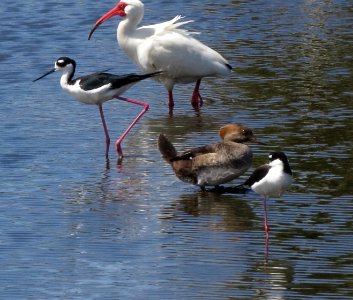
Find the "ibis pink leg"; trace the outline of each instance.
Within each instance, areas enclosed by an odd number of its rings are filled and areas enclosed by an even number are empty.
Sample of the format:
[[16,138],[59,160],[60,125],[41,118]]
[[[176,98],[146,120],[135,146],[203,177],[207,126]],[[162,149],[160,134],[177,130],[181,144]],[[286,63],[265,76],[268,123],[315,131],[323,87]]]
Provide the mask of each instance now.
[[129,126],[121,136],[116,142],[115,144],[116,146],[116,150],[118,154],[119,160],[122,160],[123,156],[122,150],[121,148],[121,144],[123,140],[132,128],[147,111],[149,109],[149,105],[148,103],[135,100],[117,96],[116,98],[120,100],[135,104],[142,106],[143,106],[143,109]]
[[264,201],[263,199],[264,203],[264,224],[266,236],[267,239],[269,235],[269,228],[267,214],[267,198],[268,197],[264,196]]
[[192,96],[192,98],[191,102],[193,107],[201,107],[203,103],[203,99],[202,98],[199,90],[201,81],[201,79],[200,79],[198,80],[197,80]]
[[172,90],[168,90],[169,104],[169,109],[172,110],[174,106],[174,103],[173,94]]
[[269,251],[269,237],[267,234],[265,242],[265,263],[268,263]]
[[101,118],[103,125],[104,130],[106,138],[106,159],[108,159],[109,155],[110,138],[109,135],[108,130],[105,119],[102,107],[102,105],[99,105],[99,109]]

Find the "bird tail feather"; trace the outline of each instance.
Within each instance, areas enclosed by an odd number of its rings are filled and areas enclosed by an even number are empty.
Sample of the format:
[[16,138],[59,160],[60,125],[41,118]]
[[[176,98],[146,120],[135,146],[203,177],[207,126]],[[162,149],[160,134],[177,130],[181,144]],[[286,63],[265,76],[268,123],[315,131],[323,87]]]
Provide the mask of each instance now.
[[164,22],[165,23],[160,24],[160,32],[157,32],[158,35],[158,33],[162,33],[165,31],[177,31],[180,33],[187,35],[196,34],[201,34],[198,32],[190,31],[186,29],[181,29],[180,27],[187,24],[194,22],[194,20],[190,20],[179,22],[178,21],[184,18],[183,16],[179,15],[178,15],[172,19],[172,20]]
[[160,134],[158,141],[158,147],[163,157],[166,162],[171,163],[173,158],[177,156],[177,152],[174,146],[173,145],[164,134]]

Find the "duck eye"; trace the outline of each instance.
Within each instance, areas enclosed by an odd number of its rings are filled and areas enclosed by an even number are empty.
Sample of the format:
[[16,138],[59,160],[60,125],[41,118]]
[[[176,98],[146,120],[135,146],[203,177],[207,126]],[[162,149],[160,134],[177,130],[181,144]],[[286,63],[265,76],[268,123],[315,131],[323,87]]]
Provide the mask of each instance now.
[[243,129],[243,134],[247,136],[253,135],[252,134],[252,133],[251,129]]

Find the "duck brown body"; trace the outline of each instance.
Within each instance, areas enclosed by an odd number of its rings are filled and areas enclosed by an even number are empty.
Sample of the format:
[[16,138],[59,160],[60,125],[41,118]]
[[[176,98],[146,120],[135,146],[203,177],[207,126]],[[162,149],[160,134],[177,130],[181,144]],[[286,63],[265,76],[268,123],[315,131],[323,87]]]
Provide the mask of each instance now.
[[159,138],[158,145],[160,151],[163,157],[172,167],[177,177],[181,180],[185,182],[203,187],[208,186],[216,186],[233,180],[245,173],[251,167],[253,155],[251,149],[243,142],[258,142],[253,134],[251,129],[241,124],[228,124],[220,129],[219,134],[223,141],[219,143],[206,145],[202,147],[194,148],[179,154],[173,145],[165,135],[161,134]]

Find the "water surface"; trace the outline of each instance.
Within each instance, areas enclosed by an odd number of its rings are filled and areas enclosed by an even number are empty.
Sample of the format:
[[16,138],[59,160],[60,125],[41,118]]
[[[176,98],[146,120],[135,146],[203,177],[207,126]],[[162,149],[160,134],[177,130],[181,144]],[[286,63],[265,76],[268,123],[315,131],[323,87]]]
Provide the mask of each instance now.
[[[122,166],[116,167],[116,154],[111,150],[109,167],[104,158],[104,136],[97,107],[80,104],[64,93],[59,86],[59,74],[54,74],[36,83],[31,81],[50,69],[57,58],[64,55],[76,59],[78,75],[111,68],[110,72],[120,74],[139,71],[118,47],[114,35],[118,17],[107,22],[96,31],[91,41],[86,40],[92,24],[116,3],[110,1],[25,1],[3,1],[0,12],[2,27],[2,46],[0,51],[2,100],[0,111],[1,131],[0,166],[1,195],[0,210],[0,297],[4,299],[314,299],[351,299],[353,295],[352,250],[353,229],[352,132],[353,95],[352,86],[352,36],[353,4],[349,1],[218,1],[214,3],[201,1],[147,1],[143,24],[166,21],[179,13],[196,21],[187,27],[203,33],[197,37],[223,54],[235,69],[230,79],[203,79],[202,92],[205,102],[200,112],[195,112],[190,105],[192,85],[177,86],[175,90],[176,106],[172,117],[168,113],[167,96],[163,87],[155,81],[143,81],[129,91],[125,96],[150,102],[150,109],[122,145],[125,156]],[[270,239],[268,259],[266,261],[262,202],[254,192],[235,194],[201,193],[198,188],[178,181],[157,150],[156,139],[163,132],[181,149],[218,141],[217,132],[220,126],[232,122],[246,123],[267,146],[253,145],[254,167],[264,163],[269,152],[280,149],[288,154],[295,178],[293,186],[281,199],[271,199],[269,206]],[[113,139],[117,139],[141,108],[112,100],[105,105],[106,118]],[[233,183],[241,183],[245,176]]]

